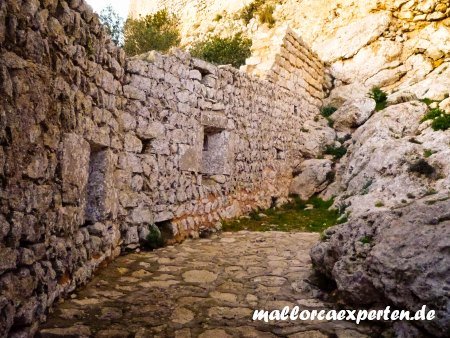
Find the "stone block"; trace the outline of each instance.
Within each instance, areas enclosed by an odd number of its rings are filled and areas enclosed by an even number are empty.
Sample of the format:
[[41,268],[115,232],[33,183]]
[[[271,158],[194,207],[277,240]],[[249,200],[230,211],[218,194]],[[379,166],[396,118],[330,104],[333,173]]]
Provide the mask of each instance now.
[[64,135],[62,146],[61,171],[61,176],[63,188],[63,201],[66,203],[74,204],[78,202],[83,202],[85,198],[86,190],[89,174],[90,150],[89,143],[82,137],[72,133]]

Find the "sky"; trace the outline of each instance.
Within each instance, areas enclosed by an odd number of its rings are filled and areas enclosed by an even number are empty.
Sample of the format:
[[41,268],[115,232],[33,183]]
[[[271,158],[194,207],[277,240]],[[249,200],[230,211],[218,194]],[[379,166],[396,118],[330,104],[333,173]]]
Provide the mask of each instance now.
[[122,18],[126,19],[128,15],[128,11],[130,2],[130,0],[85,0],[93,7],[94,11],[95,11],[99,13],[102,9],[111,4],[114,9]]

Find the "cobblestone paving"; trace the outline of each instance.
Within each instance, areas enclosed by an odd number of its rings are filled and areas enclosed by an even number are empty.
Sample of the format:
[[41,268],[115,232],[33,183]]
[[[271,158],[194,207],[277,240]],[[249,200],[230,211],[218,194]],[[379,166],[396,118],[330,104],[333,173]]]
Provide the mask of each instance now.
[[152,252],[137,253],[120,257],[101,271],[89,284],[70,299],[58,305],[40,330],[41,337],[174,337],[179,338],[192,337],[211,338],[234,337],[310,337],[314,338],[329,337],[366,337],[366,333],[373,332],[371,328],[360,326],[347,322],[306,321],[276,322],[252,322],[253,309],[280,309],[287,305],[292,307],[298,305],[304,309],[330,309],[331,304],[324,303],[317,298],[322,293],[308,282],[311,272],[309,249],[319,238],[318,234],[269,232],[263,233],[240,232],[222,234],[209,239],[189,240],[180,245],[168,247]]

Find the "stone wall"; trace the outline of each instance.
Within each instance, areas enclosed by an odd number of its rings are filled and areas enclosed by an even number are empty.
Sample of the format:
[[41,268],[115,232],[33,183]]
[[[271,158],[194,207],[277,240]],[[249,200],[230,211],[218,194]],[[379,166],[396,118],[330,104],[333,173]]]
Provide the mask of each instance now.
[[268,80],[272,82],[276,83],[292,92],[297,93],[310,103],[312,111],[315,107],[319,106],[324,98],[325,80],[324,76],[316,76],[324,73],[324,66],[316,54],[312,52],[302,39],[286,24],[279,28],[255,39],[252,45],[252,56],[246,60],[246,65],[240,68],[248,73]]
[[[121,250],[136,248],[145,241],[151,226],[159,226],[167,242],[179,241],[188,236],[196,236],[204,229],[213,229],[221,219],[237,216],[259,206],[266,207],[287,197],[294,162],[301,147],[298,139],[303,121],[317,114],[320,99],[309,100],[307,93],[294,93],[276,83],[257,79],[229,67],[216,67],[178,51],[167,56],[151,53],[127,61],[123,51],[115,47],[90,8],[81,0],[63,1],[7,0],[0,3],[0,334],[31,336],[39,320],[45,319],[46,310],[60,297],[65,296],[87,280],[97,268],[120,254]],[[323,68],[306,70],[313,78],[324,79]]]
[[[288,89],[266,81],[253,79],[244,73],[230,67],[217,67],[179,52],[167,57],[153,52],[130,60],[124,92],[129,99],[124,117],[125,135],[125,151],[119,158],[119,170],[124,189],[120,195],[122,212],[129,224],[125,244],[134,245],[139,233],[144,240],[149,221],[168,228],[163,230],[178,240],[188,235],[196,236],[200,229],[215,226],[219,220],[238,216],[257,207],[268,207],[273,201],[287,197],[294,159],[298,158],[300,147],[299,138],[302,122],[317,114],[320,100],[310,102],[308,93],[293,95]],[[317,72],[316,77],[324,77]]]
[[[95,188],[95,180],[101,181],[100,173],[93,175],[89,168],[99,162],[115,162],[124,142],[120,117],[124,103],[122,87],[124,77],[125,53],[113,45],[91,9],[83,1],[41,1],[33,0],[21,1],[7,0],[0,3],[0,249],[0,337],[11,329],[15,332],[34,330],[37,319],[43,319],[47,308],[61,295],[71,291],[78,285],[84,283],[102,262],[119,254],[120,232],[115,210],[99,207],[97,212],[88,191]],[[95,195],[113,197],[107,193],[115,188],[113,182],[104,182],[101,189],[95,189]]]

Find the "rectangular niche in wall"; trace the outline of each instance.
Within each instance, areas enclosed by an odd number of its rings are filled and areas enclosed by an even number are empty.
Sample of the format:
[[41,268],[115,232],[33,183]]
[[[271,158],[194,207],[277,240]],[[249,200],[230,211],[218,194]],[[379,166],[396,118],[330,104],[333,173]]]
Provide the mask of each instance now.
[[229,133],[224,129],[213,127],[205,127],[204,128],[203,148],[202,155],[202,173],[206,175],[218,175],[229,174],[228,151],[229,153]]
[[117,194],[114,188],[113,177],[113,163],[112,154],[110,150],[94,146],[91,146],[90,160],[89,165],[89,175],[87,187],[87,197],[85,213],[85,219],[87,223],[91,223],[100,222],[106,219],[116,218],[118,205]]

